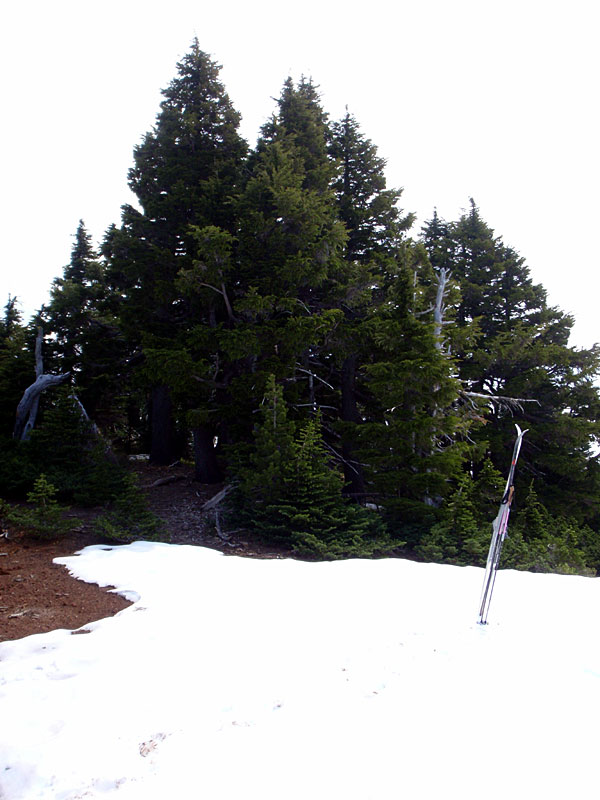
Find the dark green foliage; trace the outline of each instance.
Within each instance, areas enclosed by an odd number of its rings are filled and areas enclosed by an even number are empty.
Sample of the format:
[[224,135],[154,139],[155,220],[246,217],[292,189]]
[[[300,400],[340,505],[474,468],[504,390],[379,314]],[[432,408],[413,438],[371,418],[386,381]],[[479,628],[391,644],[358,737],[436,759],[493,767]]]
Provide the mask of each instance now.
[[[500,567],[543,572],[590,575],[596,573],[598,549],[592,550],[594,537],[590,529],[563,518],[551,515],[539,499],[532,483],[522,505],[515,498],[509,520],[508,535],[503,546]],[[465,473],[460,479],[457,486],[444,508],[442,520],[431,527],[417,548],[418,555],[428,560],[454,564],[483,566],[486,562],[492,534],[492,524],[502,496],[501,477],[487,460],[477,480]],[[488,489],[496,494],[494,509]]]
[[[398,208],[401,192],[386,186],[384,161],[351,114],[331,124],[313,81],[288,79],[252,153],[238,133],[240,119],[219,79],[220,68],[194,42],[166,90],[155,125],[136,148],[128,180],[140,206],[124,206],[121,224],[110,228],[99,256],[81,222],[69,262],[53,285],[50,305],[44,309],[46,371],[72,373],[78,396],[105,436],[128,448],[143,449],[159,464],[193,453],[197,481],[220,482],[226,472],[237,480],[237,512],[246,528],[264,540],[312,556],[370,555],[406,543],[412,554],[457,564],[483,564],[501,492],[515,418],[529,431],[521,456],[505,563],[523,568],[585,571],[600,569],[600,466],[593,453],[600,440],[599,349],[578,350],[567,345],[573,319],[548,305],[544,288],[533,283],[523,259],[486,225],[475,204],[455,223],[433,216],[418,243],[407,238],[414,217]],[[38,429],[19,447],[9,441],[16,404],[34,377],[34,328],[22,327],[13,297],[9,299],[0,328],[0,474],[1,493],[23,498],[42,471],[62,498],[85,504],[114,504],[97,529],[120,541],[157,536],[156,522],[65,390],[42,397]]]
[[[161,351],[161,360],[153,359],[152,369],[133,375],[137,388],[152,396],[152,417],[146,417],[151,441],[151,459],[156,463],[167,463],[180,454],[187,410],[203,406],[192,396],[198,387],[191,374],[173,384],[171,364],[178,361],[183,350],[199,378],[216,355],[214,335],[207,347],[189,347],[195,326],[216,327],[227,315],[226,304],[218,296],[223,283],[210,284],[219,277],[221,251],[205,241],[210,230],[214,240],[233,233],[237,226],[233,211],[247,146],[238,133],[240,115],[234,109],[218,76],[220,68],[200,49],[197,40],[177,66],[177,76],[166,89],[155,127],[134,150],[135,164],[129,175],[130,186],[140,202],[141,211],[130,206],[124,207],[121,227],[110,231],[102,250],[107,260],[107,281],[119,299],[115,307],[130,356],[129,364],[140,366],[152,351]],[[157,388],[164,402],[157,403]]]
[[240,490],[247,500],[253,495],[257,496],[256,505],[267,506],[281,497],[281,487],[288,474],[294,454],[295,426],[289,419],[281,385],[276,384],[274,375],[270,375],[267,380],[264,401],[260,409],[260,422],[254,431],[254,446],[249,457],[248,470],[241,472]]
[[21,317],[15,297],[9,297],[4,309],[4,315],[0,322],[0,437],[11,437],[15,423],[15,411],[24,391],[35,379],[34,367],[33,344],[35,337],[32,325],[28,328],[21,324]]
[[89,421],[85,419],[68,389],[56,391],[53,396],[45,398],[46,403],[40,426],[33,431],[29,440],[21,445],[26,460],[43,470],[57,490],[59,496],[82,505],[97,505],[109,502],[119,495],[122,490],[125,472],[107,452],[106,445],[93,430]]
[[94,250],[84,224],[80,220],[69,264],[63,269],[63,277],[53,280],[50,304],[41,310],[40,319],[45,334],[44,345],[44,368],[45,372],[68,373],[77,385],[78,394],[88,413],[98,420],[102,419],[107,424],[115,424],[121,411],[118,399],[121,389],[120,362],[125,354],[125,347],[112,306],[113,300],[106,278],[105,265]]
[[246,294],[250,294],[254,308],[244,305],[251,312],[262,299],[261,309],[276,326],[276,336],[285,342],[288,322],[293,338],[298,319],[313,318],[313,330],[301,349],[306,353],[308,346],[319,342],[315,335],[319,325],[318,315],[326,308],[330,307],[344,277],[343,249],[346,239],[344,227],[337,214],[335,195],[331,183],[337,169],[327,154],[328,129],[315,87],[303,79],[296,87],[289,78],[278,101],[279,111],[263,129],[256,151],[250,162],[251,170],[237,209],[240,223],[239,246],[240,268]]
[[599,440],[600,404],[596,380],[600,367],[600,349],[580,350],[567,346],[573,319],[547,304],[546,293],[542,286],[533,284],[523,258],[505,244],[483,220],[473,200],[470,211],[457,222],[448,224],[436,216],[424,229],[424,240],[433,266],[450,268],[461,289],[449,312],[454,322],[445,331],[451,343],[463,391],[525,399],[520,406],[513,406],[509,414],[506,404],[496,403],[482,411],[489,420],[487,426],[473,429],[472,437],[484,452],[488,450],[495,468],[504,469],[506,442],[512,438],[514,412],[522,428],[531,428],[524,444],[517,480],[518,491],[524,492],[533,475],[543,504],[555,515],[572,517],[579,523],[597,523],[600,518],[599,472],[596,460],[591,459],[593,444]]
[[379,518],[361,508],[349,505],[342,497],[343,478],[336,468],[331,468],[329,455],[323,446],[319,417],[305,422],[296,436],[288,417],[282,390],[271,377],[268,382],[266,400],[261,410],[261,421],[255,433],[255,446],[238,468],[237,504],[244,524],[263,540],[287,545],[300,554],[334,558],[353,556],[366,556],[390,548]]
[[504,546],[502,556],[502,567],[521,569],[537,572],[556,572],[566,574],[595,574],[595,565],[591,564],[590,553],[585,552],[590,530],[562,517],[553,516],[540,501],[532,482],[523,506],[517,514]]
[[329,152],[339,165],[339,170],[334,183],[340,218],[344,223],[348,232],[346,255],[347,261],[367,263],[379,255],[393,255],[402,237],[403,232],[409,229],[415,219],[412,214],[402,218],[397,205],[402,194],[401,190],[387,189],[384,171],[386,162],[377,153],[377,147],[363,135],[356,119],[348,112],[342,121],[332,124]]
[[57,491],[43,473],[35,481],[32,489],[27,496],[28,507],[12,507],[0,499],[0,518],[4,524],[37,539],[52,539],[61,537],[71,532],[76,522],[72,519],[67,519],[64,515],[69,509],[65,506],[59,504],[55,498]]
[[0,437],[0,493],[2,497],[13,499],[24,499],[28,491],[32,489],[33,483],[39,474],[39,470],[28,443],[19,443],[11,437]]
[[422,557],[430,560],[461,565],[485,565],[488,553],[492,529],[491,523],[496,511],[493,504],[499,505],[502,494],[500,474],[494,470],[490,462],[486,460],[478,478],[474,480],[469,474],[465,473],[458,479],[456,487],[444,507],[441,520],[432,526],[422,539],[415,551]]
[[103,505],[111,502],[121,495],[126,485],[127,473],[108,450],[106,442],[100,438],[89,421],[82,416],[80,408],[68,388],[62,388],[43,398],[40,416],[40,422],[27,441],[18,443],[12,440],[5,440],[0,451],[0,491],[4,497],[22,499],[31,489],[36,478],[43,472],[56,491],[58,497],[63,500],[85,506]]
[[346,282],[339,298],[339,308],[344,313],[343,322],[336,327],[332,358],[328,359],[334,370],[331,382],[339,387],[339,401],[331,397],[328,402],[339,403],[336,431],[341,435],[344,464],[345,490],[350,497],[363,501],[373,489],[363,466],[369,459],[363,451],[361,458],[357,455],[361,447],[361,425],[370,418],[373,408],[366,408],[372,394],[368,369],[373,360],[374,344],[370,336],[368,321],[388,300],[386,293],[397,277],[399,265],[410,250],[402,238],[413,222],[413,214],[403,218],[397,206],[402,191],[386,188],[385,161],[378,156],[376,146],[363,135],[355,118],[347,113],[343,120],[332,125],[329,145],[330,155],[338,162],[338,173],[334,182],[338,215],[346,227],[347,239],[344,254]]
[[94,524],[95,530],[101,537],[121,543],[128,543],[139,540],[156,541],[168,541],[169,537],[161,520],[150,511],[146,499],[130,475],[124,481],[123,488],[108,512],[97,518]]
[[454,409],[459,387],[452,374],[454,364],[437,348],[432,324],[420,310],[413,293],[414,276],[419,270],[419,255],[407,247],[401,262],[395,264],[395,275],[389,263],[383,299],[362,326],[371,355],[362,366],[366,394],[362,423],[356,426],[356,458],[363,464],[366,477],[394,530],[417,519],[432,518],[431,509],[439,505],[448,492],[450,479],[460,471],[465,449],[456,434],[461,421]]
[[295,154],[295,159],[303,174],[301,188],[326,194],[331,191],[331,183],[336,173],[336,165],[328,156],[327,147],[329,135],[327,115],[322,108],[317,86],[303,76],[296,86],[290,76],[286,79],[280,96],[277,101],[278,111],[262,128],[262,138],[256,147],[259,154],[268,143],[278,141]]
[[296,551],[302,554],[312,554],[327,558],[355,556],[369,556],[390,549],[391,545],[385,536],[385,528],[377,517],[359,506],[350,504],[342,498],[343,475],[329,464],[330,457],[324,447],[320,430],[320,421],[318,417],[305,423],[297,439],[287,495],[282,497],[277,509],[280,519],[277,528],[282,531],[288,530]]
[[220,67],[201,50],[196,38],[189,51],[177,65],[177,75],[163,92],[164,97],[155,127],[134,150],[135,165],[129,172],[130,187],[142,205],[146,219],[157,223],[158,230],[152,237],[157,246],[168,245],[172,257],[177,255],[169,238],[180,233],[183,237],[179,248],[182,252],[189,240],[185,229],[189,224],[203,225],[212,224],[228,229],[231,219],[231,200],[248,146],[238,134],[240,115],[233,107],[219,77]]
[[[275,383],[275,376],[268,376],[264,401],[260,409],[260,420],[255,427],[253,445],[238,449],[232,464],[232,476],[237,485],[234,502],[244,524],[265,537],[276,538],[273,528],[273,519],[277,520],[277,505],[285,495],[292,473],[292,464],[295,453],[295,426],[288,418],[282,387]],[[288,534],[284,532],[283,537],[285,542]]]
[[[330,337],[344,315],[334,306],[345,279],[343,253],[345,230],[337,215],[334,193],[329,184],[336,169],[327,155],[327,128],[314,86],[303,79],[296,87],[290,79],[284,86],[275,117],[265,126],[256,151],[249,160],[247,178],[235,208],[239,227],[234,238],[217,240],[217,232],[195,231],[203,257],[194,264],[196,302],[206,294],[214,311],[206,320],[210,333],[198,326],[191,332],[195,341],[205,347],[196,392],[219,421],[219,438],[228,442],[250,441],[254,419],[253,412],[260,400],[269,374],[287,382],[288,398],[297,410],[310,408],[315,401],[314,374],[320,372],[319,356],[329,345]],[[219,250],[207,252],[207,245],[219,243]],[[193,277],[186,271],[180,278]]]
[[46,399],[41,422],[25,443],[8,442],[0,457],[0,479],[4,496],[21,496],[34,485],[27,497],[28,502],[34,504],[33,509],[4,512],[8,522],[38,537],[52,537],[66,533],[73,527],[72,522],[63,520],[64,507],[55,502],[57,496],[83,506],[107,506],[109,510],[96,521],[96,531],[104,537],[121,541],[132,541],[136,539],[164,539],[163,525],[148,509],[146,500],[128,473],[107,450],[106,445],[83,416],[69,389],[62,389]]
[[183,269],[190,269],[197,251],[195,230],[211,226],[228,232],[234,229],[232,206],[247,147],[237,132],[240,116],[234,109],[218,77],[219,67],[200,49],[196,40],[191,50],[177,66],[178,74],[165,91],[156,126],[134,150],[135,165],[129,173],[130,186],[142,206],[142,212],[125,206],[121,230],[112,230],[103,250],[108,257],[108,278],[123,297],[119,316],[133,342],[143,333],[172,338],[188,320],[189,309],[181,301],[176,285],[177,274]]

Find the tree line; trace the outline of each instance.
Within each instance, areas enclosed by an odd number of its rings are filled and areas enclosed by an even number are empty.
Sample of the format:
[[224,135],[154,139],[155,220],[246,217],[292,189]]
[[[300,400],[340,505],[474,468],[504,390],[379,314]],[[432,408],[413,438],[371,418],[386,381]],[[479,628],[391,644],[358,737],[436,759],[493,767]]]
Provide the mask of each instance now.
[[[0,330],[0,425],[4,444],[0,472],[4,496],[23,496],[42,471],[65,497],[79,501],[115,503],[124,491],[112,454],[147,452],[156,465],[189,458],[199,482],[231,485],[229,511],[251,535],[290,546],[297,553],[327,557],[398,552],[459,564],[480,564],[485,558],[490,531],[514,437],[514,421],[528,429],[517,476],[518,509],[506,558],[512,566],[594,573],[599,568],[600,490],[597,460],[600,350],[569,347],[573,318],[548,304],[544,287],[533,283],[523,258],[490,229],[474,201],[459,220],[447,222],[435,213],[419,232],[413,234],[414,216],[400,209],[401,190],[387,188],[384,160],[351,113],[331,122],[312,80],[288,78],[254,149],[238,133],[240,118],[219,78],[219,66],[194,42],[164,94],[155,125],[135,148],[128,180],[138,205],[123,205],[120,223],[111,226],[97,250],[81,221],[68,265],[52,284],[50,302],[25,326],[11,297]],[[42,327],[45,372],[68,376],[67,385],[43,392],[38,423],[24,442],[13,439],[15,409],[33,377],[35,339]],[[91,421],[105,444],[89,444]]]

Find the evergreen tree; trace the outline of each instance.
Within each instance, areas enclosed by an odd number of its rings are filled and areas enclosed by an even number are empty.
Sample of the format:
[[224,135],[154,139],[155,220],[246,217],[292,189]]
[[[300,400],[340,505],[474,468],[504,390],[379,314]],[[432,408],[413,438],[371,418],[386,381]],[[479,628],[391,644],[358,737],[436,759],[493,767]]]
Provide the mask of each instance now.
[[284,498],[277,509],[281,520],[279,524],[290,532],[296,551],[300,553],[312,554],[327,558],[350,556],[369,556],[392,547],[384,534],[384,527],[379,519],[359,506],[347,504],[342,498],[343,475],[329,464],[329,456],[323,445],[319,416],[308,421],[301,430],[296,445],[291,496]]
[[[304,80],[296,88],[289,79],[285,84],[279,104],[280,111],[264,128],[256,151],[249,161],[249,176],[237,206],[239,224],[235,252],[237,281],[229,295],[234,297],[235,323],[223,324],[216,334],[225,356],[221,360],[221,384],[227,383],[233,414],[228,414],[233,438],[247,437],[249,432],[247,424],[264,388],[267,374],[290,381],[290,398],[297,409],[313,407],[317,400],[313,390],[320,354],[341,315],[335,308],[335,300],[345,279],[342,252],[345,240],[344,225],[338,220],[334,192],[329,186],[334,169],[327,153],[327,129],[314,87]],[[238,423],[245,420],[245,430]]]
[[30,489],[37,474],[17,441],[12,438],[15,424],[15,412],[25,390],[35,380],[34,363],[34,350],[35,332],[32,326],[27,327],[22,324],[20,312],[17,305],[17,298],[9,296],[0,323],[0,494],[5,497],[14,496],[24,497],[26,491]]
[[334,362],[337,369],[334,381],[340,392],[338,430],[342,437],[342,452],[347,492],[356,499],[363,500],[367,490],[363,467],[355,455],[357,428],[363,421],[360,398],[369,393],[360,366],[371,358],[372,344],[364,334],[363,322],[381,300],[389,265],[403,249],[403,236],[414,220],[412,213],[402,218],[398,204],[402,191],[387,188],[384,171],[385,161],[378,154],[376,146],[364,136],[356,119],[347,113],[342,121],[332,124],[329,151],[339,165],[338,174],[334,183],[338,213],[346,228],[347,238],[344,254],[348,276],[346,292],[340,300],[340,308],[344,314],[344,322],[337,327]]
[[[463,421],[454,409],[459,388],[453,373],[453,363],[438,349],[430,316],[419,306],[420,298],[415,293],[414,274],[419,272],[420,251],[412,245],[407,245],[377,311],[363,324],[371,347],[371,358],[363,367],[371,399],[367,402],[364,415],[366,420],[358,429],[359,441],[357,452],[360,461],[368,465],[365,469],[371,486],[393,527],[413,545],[423,528],[435,521],[437,508],[450,489],[449,481],[460,469],[465,449],[457,434]],[[407,525],[412,526],[412,534],[404,530]]]
[[32,432],[28,440],[21,447],[32,471],[37,475],[43,472],[62,498],[82,505],[91,506],[110,502],[120,494],[123,488],[124,472],[107,452],[106,447],[91,422],[82,415],[81,410],[69,387],[61,387],[43,400],[41,422]]
[[7,302],[4,308],[4,316],[0,323],[0,336],[3,342],[12,337],[22,324],[22,315],[17,304],[17,297],[9,295]]
[[[502,548],[501,567],[541,572],[590,575],[596,573],[598,549],[592,550],[593,534],[587,526],[581,526],[560,516],[552,516],[540,500],[532,483],[522,502],[514,502],[507,537]],[[459,565],[484,565],[488,554],[492,531],[492,521],[497,511],[498,499],[501,495],[502,476],[492,467],[490,460],[485,460],[478,478],[464,472],[457,481],[456,487],[444,508],[440,520],[423,536],[417,548],[417,554],[428,560]],[[489,490],[496,494],[494,510],[490,501]]]
[[302,188],[320,193],[329,194],[336,174],[336,165],[328,156],[328,140],[330,136],[328,118],[321,105],[317,86],[303,76],[296,86],[290,76],[286,79],[280,96],[277,101],[278,111],[262,128],[262,135],[257,147],[258,154],[271,143],[277,140],[286,142],[301,163],[302,173]]
[[236,477],[239,482],[238,497],[239,509],[246,523],[261,531],[265,525],[269,528],[274,506],[284,495],[292,473],[292,463],[294,451],[295,426],[289,419],[281,385],[276,383],[274,375],[269,375],[267,381],[264,401],[260,408],[260,420],[253,433],[253,446],[244,458],[240,460],[235,469]]
[[[103,248],[109,262],[108,277],[120,296],[119,317],[133,353],[162,352],[162,363],[155,358],[150,386],[152,430],[151,456],[156,463],[170,462],[177,454],[176,428],[173,418],[176,405],[174,392],[181,397],[184,388],[168,384],[169,361],[178,359],[187,347],[187,335],[192,322],[209,323],[214,304],[189,303],[177,283],[179,272],[192,269],[197,253],[197,231],[210,225],[232,233],[236,226],[233,203],[248,147],[238,133],[240,118],[218,77],[220,67],[201,51],[196,39],[190,51],[177,65],[178,75],[163,92],[164,97],[155,127],[134,150],[135,164],[129,175],[129,182],[142,207],[141,212],[128,205],[124,208],[121,228],[111,230]],[[205,430],[201,441],[209,443],[200,457],[212,458],[212,434]],[[193,395],[191,374],[188,379],[187,393]]]
[[27,496],[27,501],[31,507],[27,508],[12,508],[0,499],[0,518],[4,523],[37,539],[53,539],[70,533],[74,526],[74,521],[63,516],[70,509],[60,505],[55,498],[57,491],[53,485],[47,481],[45,474],[41,474],[34,483],[32,489]]
[[463,565],[484,565],[489,547],[491,527],[478,520],[474,501],[475,487],[470,477],[465,473],[459,478],[457,488],[449,498],[444,509],[443,520],[435,524],[431,528],[422,538],[417,548],[417,553],[428,560]]
[[47,369],[70,374],[87,412],[96,418],[100,415],[106,424],[115,419],[119,379],[117,366],[124,353],[123,343],[114,317],[110,310],[111,300],[105,277],[105,267],[92,245],[91,239],[81,219],[76,232],[69,263],[63,268],[63,277],[54,279],[51,289],[49,305],[41,310],[40,319],[46,335],[44,359]]
[[450,333],[463,391],[467,393],[525,399],[520,408],[496,402],[489,404],[486,413],[488,424],[472,434],[482,452],[488,449],[494,465],[502,471],[507,442],[513,441],[513,422],[507,408],[518,414],[521,427],[531,428],[523,448],[517,482],[520,492],[525,490],[527,480],[535,476],[540,496],[552,513],[571,515],[580,522],[595,520],[598,514],[598,468],[591,449],[600,432],[598,425],[599,397],[594,382],[600,367],[600,349],[580,350],[567,346],[573,319],[547,304],[546,293],[542,286],[533,283],[523,258],[505,244],[483,220],[473,201],[470,210],[456,223],[446,224],[436,216],[424,229],[424,242],[433,265],[443,264],[451,268],[461,292],[453,310],[454,321]]
[[135,483],[131,476],[127,476],[123,482],[123,489],[117,497],[110,510],[98,517],[94,523],[94,529],[101,537],[123,543],[133,542],[137,540],[152,541],[169,541],[169,536],[162,521],[149,509],[147,500]]
[[17,305],[17,297],[9,297],[4,309],[4,314],[0,321],[0,438],[3,440],[11,437],[15,421],[15,411],[24,391],[32,381],[33,361],[31,336],[27,329],[22,323],[22,317]]
[[339,215],[346,227],[348,237],[344,257],[351,262],[370,263],[378,254],[393,255],[402,238],[403,233],[410,228],[414,220],[413,213],[402,217],[398,204],[402,194],[401,190],[387,188],[384,171],[386,163],[378,154],[377,147],[364,136],[356,119],[347,112],[345,117],[331,126],[330,156],[339,163],[339,170],[334,183]]
[[503,566],[538,572],[556,572],[566,574],[577,574],[590,575],[595,573],[597,567],[586,548],[591,532],[587,526],[582,526],[562,516],[553,516],[540,500],[532,482],[507,539],[503,551]]
[[453,490],[443,508],[439,520],[422,537],[416,549],[418,555],[432,561],[462,565],[484,565],[488,554],[492,530],[492,524],[504,489],[501,475],[493,466],[488,458],[483,463],[479,476],[475,477],[465,471],[457,477]]
[[125,297],[122,315],[137,332],[141,326],[145,333],[171,338],[181,324],[187,321],[185,307],[174,282],[180,270],[190,267],[196,251],[193,227],[212,225],[231,231],[236,227],[231,207],[248,147],[237,131],[240,119],[218,77],[220,69],[199,47],[195,39],[192,48],[177,65],[178,75],[163,92],[164,97],[155,127],[134,150],[134,166],[129,173],[129,184],[143,208],[141,212],[128,205],[124,208],[122,229],[112,233],[108,244],[111,256],[109,274]]
[[255,444],[247,461],[238,466],[238,503],[240,516],[250,530],[266,541],[287,545],[301,554],[335,558],[352,555],[369,555],[390,547],[379,519],[360,508],[346,504],[342,496],[343,477],[330,463],[330,457],[323,445],[319,416],[304,422],[295,436],[293,425],[289,422],[282,389],[270,375],[267,385],[267,394],[261,410],[261,420],[255,431]]
[[256,151],[250,162],[250,176],[238,209],[241,225],[241,264],[248,281],[260,294],[299,298],[311,311],[322,306],[325,301],[326,290],[337,277],[342,264],[341,249],[345,242],[344,227],[338,219],[334,193],[331,184],[337,169],[327,152],[328,129],[326,116],[320,105],[317,92],[312,82],[302,79],[296,87],[288,77],[278,102],[279,112],[263,127]]

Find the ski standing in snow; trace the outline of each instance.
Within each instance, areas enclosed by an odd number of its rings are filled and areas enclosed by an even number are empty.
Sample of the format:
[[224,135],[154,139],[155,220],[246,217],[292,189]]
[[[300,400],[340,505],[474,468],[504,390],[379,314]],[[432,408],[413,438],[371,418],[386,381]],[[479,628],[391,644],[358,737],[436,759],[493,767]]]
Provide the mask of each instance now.
[[510,469],[504,493],[498,513],[493,523],[493,531],[487,561],[479,611],[479,624],[487,625],[487,619],[503,544],[507,535],[508,523],[514,491],[514,476],[523,438],[527,430],[523,431],[516,424],[517,436],[514,447]]

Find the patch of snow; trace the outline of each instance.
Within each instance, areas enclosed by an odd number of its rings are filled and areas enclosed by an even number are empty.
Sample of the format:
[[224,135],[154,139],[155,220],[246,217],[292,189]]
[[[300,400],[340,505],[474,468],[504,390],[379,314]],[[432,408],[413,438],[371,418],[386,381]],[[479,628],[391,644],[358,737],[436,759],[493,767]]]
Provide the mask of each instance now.
[[56,560],[82,580],[112,587],[135,602],[116,616],[84,626],[90,636],[72,636],[64,629],[0,645],[0,799],[8,800],[69,800],[118,796],[119,800],[260,798],[264,800],[383,800],[404,797],[416,800],[450,796],[469,798],[594,797],[600,704],[600,647],[596,633],[600,603],[600,583],[594,579],[500,571],[487,627],[476,625],[483,570],[388,559],[314,563],[239,558],[196,547],[139,542],[119,547],[90,546],[74,556]]

